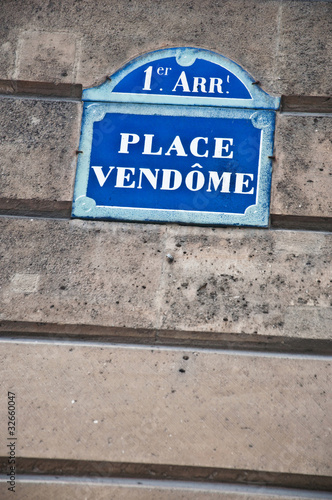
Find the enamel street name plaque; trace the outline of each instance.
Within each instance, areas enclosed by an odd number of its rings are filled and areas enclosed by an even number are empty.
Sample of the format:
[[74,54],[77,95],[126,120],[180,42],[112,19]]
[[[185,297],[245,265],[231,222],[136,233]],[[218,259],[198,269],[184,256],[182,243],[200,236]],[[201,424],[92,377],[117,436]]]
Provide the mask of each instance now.
[[192,224],[268,226],[275,110],[279,108],[279,99],[268,95],[257,86],[251,76],[233,62],[217,54],[202,49],[178,48],[153,52],[134,60],[100,86],[83,91],[84,110],[72,216],[83,218],[186,223]]

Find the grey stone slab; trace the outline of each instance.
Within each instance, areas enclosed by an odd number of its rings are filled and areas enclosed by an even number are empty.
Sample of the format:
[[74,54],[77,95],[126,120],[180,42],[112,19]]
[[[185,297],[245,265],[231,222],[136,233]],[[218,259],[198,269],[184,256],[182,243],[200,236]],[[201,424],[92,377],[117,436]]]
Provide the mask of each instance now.
[[276,160],[273,166],[271,208],[271,213],[294,216],[327,217],[332,217],[332,199],[331,195],[332,183],[332,117],[312,116],[296,116],[279,114],[277,118],[275,144],[275,150]]
[[[272,1],[266,2],[241,0],[237,2],[215,2],[194,0],[174,3],[148,1],[143,4],[137,3],[128,8],[125,4],[119,5],[113,14],[118,21],[112,26],[113,44],[106,44],[103,30],[91,32],[83,39],[81,64],[78,73],[78,80],[84,82],[83,86],[91,86],[116,70],[129,60],[143,53],[167,47],[177,46],[202,47],[218,52],[240,64],[262,82],[263,86],[269,88],[273,71],[275,42],[277,31],[278,2]],[[104,46],[103,58],[97,55],[97,47]]]
[[75,32],[66,32],[30,30],[21,34],[18,43],[15,72],[16,78],[20,80],[31,80],[46,81],[51,80],[55,82],[73,82],[76,75],[76,65],[77,45]]
[[[8,79],[13,77],[15,70],[17,40],[17,34],[15,29],[14,29],[7,23],[0,22],[0,69],[1,76],[0,78],[4,79]],[[2,14],[4,13],[4,9],[2,9]]]
[[275,85],[281,94],[322,95],[332,96],[332,71],[331,66],[332,44],[332,3],[328,1],[286,1],[281,2],[279,21],[279,32],[275,71],[276,81]]
[[88,87],[100,82],[129,60],[143,53],[169,46],[197,46],[217,51],[241,64],[268,88],[273,81],[275,51],[278,34],[278,20],[279,1],[246,0],[215,2],[197,0],[181,2],[157,2],[150,0],[143,2],[102,2],[92,3],[87,0],[79,2],[70,1],[56,5],[28,3],[18,0],[13,6],[7,1],[2,13],[2,22],[7,28],[3,35],[3,40],[11,57],[4,61],[0,78],[14,77],[20,79],[56,81],[75,81]]
[[86,0],[77,3],[72,0],[54,5],[18,0],[14,4],[6,0],[2,10],[0,23],[3,27],[0,43],[2,47],[0,78],[76,82],[88,87],[100,82],[129,60],[145,52],[171,46],[197,46],[216,51],[234,60],[255,76],[267,91],[278,94],[328,95],[331,90],[331,72],[329,63],[331,56],[331,3],[326,1],[310,1],[245,0],[214,2],[197,0],[180,2],[157,2],[150,0],[143,2],[90,2]]
[[168,229],[166,250],[174,256],[174,261],[164,274],[165,304],[163,308],[162,329],[188,330],[225,333],[229,332],[274,335],[308,338],[331,338],[330,322],[331,318],[331,238],[330,234],[289,231],[266,231],[246,229],[220,229],[184,227],[174,227]]
[[62,324],[71,323],[136,328],[153,328],[159,313],[159,293],[162,262],[162,237],[165,227],[151,226],[109,224],[100,222],[93,222],[56,220],[2,219],[2,251],[1,296],[0,317],[26,322],[37,321]]
[[[127,480],[104,480],[81,478],[20,478],[16,488],[20,495],[20,500],[58,500],[66,498],[73,500],[117,500],[242,500],[268,500],[331,499],[332,495],[328,493],[285,490],[260,487],[242,487],[231,485],[199,484],[187,483],[177,483],[165,481]],[[13,493],[7,490],[4,481],[0,479],[0,490],[3,500],[12,499]]]
[[1,167],[0,207],[5,208],[7,203],[12,204],[14,200],[35,200],[36,206],[41,199],[50,203],[54,202],[71,201],[72,197],[77,158],[76,152],[79,142],[81,114],[81,103],[45,100],[1,98],[0,103],[0,112],[1,116],[0,129],[1,145],[0,143]]
[[[94,3],[86,1],[78,3],[71,1],[56,5],[23,5],[15,4],[15,17],[9,2],[3,12],[3,22],[7,25],[9,34],[15,33],[17,45],[12,47],[16,57],[16,66],[12,74],[19,79],[67,81],[71,78],[87,87],[95,84],[120,67],[129,59],[146,52],[167,46],[199,46],[218,51],[240,63],[262,80],[268,82],[272,70],[275,44],[274,38],[277,34],[277,22],[278,2],[274,1],[267,2],[242,0],[238,2],[236,8],[231,1],[218,3],[191,1],[173,3],[148,1],[143,3],[138,2],[128,3],[124,2]],[[63,38],[72,37],[69,41],[64,48]],[[31,42],[31,47],[27,50],[27,41]],[[64,51],[70,53],[67,61]],[[6,34],[3,43],[8,43]]]
[[[0,319],[6,322],[41,322],[61,325],[76,324],[110,327],[186,331],[285,336],[312,339],[331,339],[331,235],[323,233],[247,229],[205,228],[185,226],[164,226],[82,221],[0,218],[2,265],[1,263]],[[175,258],[172,262],[165,257],[169,253]]]
[[[0,407],[1,435],[7,435],[7,391],[15,392],[17,420],[17,457],[155,464],[166,464],[326,476],[331,476],[332,453],[331,438],[331,358],[323,357],[280,356],[191,349],[159,348],[71,342],[0,341],[1,362],[1,403]],[[0,456],[7,456],[7,442],[3,439],[0,444]]]

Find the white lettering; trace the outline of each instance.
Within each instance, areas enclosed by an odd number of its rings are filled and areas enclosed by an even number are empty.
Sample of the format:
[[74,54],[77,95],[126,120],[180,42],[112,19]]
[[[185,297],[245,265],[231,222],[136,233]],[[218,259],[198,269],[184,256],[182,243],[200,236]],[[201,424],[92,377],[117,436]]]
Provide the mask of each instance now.
[[150,66],[143,72],[146,73],[145,79],[144,86],[142,90],[151,90],[151,83],[152,71],[153,67],[151,66]]
[[211,186],[212,182],[215,190],[216,191],[217,190],[221,182],[222,182],[222,186],[220,192],[226,193],[230,193],[230,188],[231,172],[223,172],[220,178],[217,171],[209,171],[209,176],[208,187],[207,192],[211,192]]
[[[118,188],[134,188],[135,186],[135,181],[134,181],[129,185],[125,185],[124,182],[130,182],[130,174],[134,175],[135,173],[135,168],[121,167],[117,167],[117,174],[115,187]],[[128,171],[128,173],[125,172]]]
[[205,93],[207,92],[205,87],[206,81],[206,79],[202,77],[194,77],[193,87],[193,91],[191,92],[198,92],[198,87],[200,87],[201,92]]
[[[255,175],[251,174],[241,173],[236,173],[236,180],[234,193],[243,194],[253,194],[254,192],[254,188],[253,188],[249,191],[243,191],[243,187],[249,188],[248,187],[249,183],[249,179],[252,181]],[[245,175],[246,176],[250,178],[248,179],[244,180]]]
[[210,80],[209,94],[210,93],[215,93],[215,87],[217,87],[217,92],[221,94],[224,92],[222,92],[222,88],[221,86],[223,82],[222,79],[218,78],[211,77]]
[[[217,158],[232,159],[234,154],[231,148],[233,145],[233,138],[226,138],[214,137],[215,142],[213,158]],[[189,146],[191,154],[196,157],[209,157],[210,153],[209,148],[201,146],[202,141],[207,146],[209,142],[209,137],[194,137],[191,141]],[[142,154],[145,155],[163,155],[163,146],[158,147],[159,144],[153,144],[158,141],[158,135],[156,140],[155,134],[144,134],[144,142]],[[134,133],[120,133],[121,136],[119,153],[125,154],[129,154],[129,145],[139,143],[141,139],[139,135]],[[176,136],[165,154],[167,156],[171,156],[172,151],[174,151],[176,155],[185,157],[188,156],[182,143],[180,136]]]
[[[173,169],[162,169],[160,190],[173,191],[179,189],[182,184],[183,180],[187,189],[194,192],[202,190],[207,182],[206,192],[211,192],[230,193],[231,183],[231,177],[235,175],[235,187],[232,192],[239,194],[247,194],[252,195],[255,189],[251,184],[254,180],[254,174],[248,173],[239,173],[210,171],[206,172],[198,170],[193,170],[187,173],[185,179],[180,171]],[[115,188],[135,188],[140,189],[148,187],[147,182],[153,190],[157,190],[160,169],[156,169],[127,167],[109,167],[107,175],[104,174],[101,166],[90,167],[94,170],[100,187],[103,187],[111,172],[116,168],[117,172],[115,179]],[[200,164],[196,164],[192,167],[196,166],[201,168]],[[141,186],[145,180],[145,186]],[[137,179],[139,184],[136,185]]]
[[[192,191],[196,191],[200,190],[204,186],[205,180],[205,178],[202,172],[198,171],[190,171],[186,177],[185,182],[185,183],[188,189]],[[196,185],[195,189],[194,186],[194,177],[196,177],[195,181]]]
[[165,67],[167,68],[159,67],[157,69],[157,74],[161,76],[166,76],[168,75],[168,71],[172,69],[173,68]]
[[[163,176],[161,190],[175,190],[179,188],[182,182],[182,176],[180,172],[176,170],[167,169],[163,169],[162,172],[163,172]],[[171,187],[171,181],[173,177],[173,184]],[[174,176],[171,175],[174,174]]]
[[109,171],[106,176],[104,174],[101,166],[93,166],[91,167],[94,171],[100,186],[102,188],[110,174],[115,167],[111,166],[109,167]]
[[196,137],[191,141],[190,148],[191,154],[197,157],[208,157],[208,150],[206,150],[204,154],[199,154],[198,151],[198,143],[201,139],[202,140],[205,142],[206,145],[208,142],[208,138],[206,137]]
[[155,191],[157,188],[157,184],[159,169],[155,169],[155,175],[150,169],[144,168],[140,168],[139,184],[138,184],[137,188],[140,189],[142,188],[141,183],[142,185],[142,180],[143,174]]
[[162,153],[162,147],[156,152],[152,152],[152,143],[154,136],[154,134],[144,134],[145,139],[144,144],[144,149],[142,154],[157,155],[161,155]]
[[137,134],[121,133],[120,132],[121,137],[120,150],[117,152],[127,154],[129,153],[128,149],[128,145],[131,144],[135,144],[139,142],[140,138]]
[[170,152],[174,150],[176,151],[177,156],[188,156],[185,152],[184,148],[182,144],[181,140],[179,136],[176,136],[168,150],[165,154],[165,155],[170,156],[171,153]]
[[[233,139],[231,138],[215,138],[215,151],[213,157],[214,158],[233,158],[233,151],[232,153],[231,151],[229,155],[223,155],[223,150],[226,153],[230,152],[229,151],[229,147],[233,145]],[[224,145],[224,144],[227,140],[228,143]]]
[[183,88],[183,92],[190,92],[190,91],[185,71],[182,71],[179,78],[176,83],[172,91],[175,92],[177,87],[180,86]]

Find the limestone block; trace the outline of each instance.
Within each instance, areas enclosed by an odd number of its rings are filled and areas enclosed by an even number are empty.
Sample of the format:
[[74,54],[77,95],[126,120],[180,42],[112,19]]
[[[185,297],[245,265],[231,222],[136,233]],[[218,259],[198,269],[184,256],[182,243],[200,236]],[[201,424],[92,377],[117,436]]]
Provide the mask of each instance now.
[[15,200],[24,200],[37,208],[41,201],[48,201],[49,207],[45,204],[44,210],[50,210],[53,202],[71,202],[72,196],[77,158],[76,152],[79,142],[81,111],[81,104],[77,102],[25,99],[1,98],[0,105],[1,122],[0,126],[1,146],[1,167],[0,208],[12,207]]
[[216,51],[234,60],[250,72],[263,86],[267,91],[277,94],[329,95],[331,91],[330,55],[331,51],[331,3],[324,1],[281,2],[276,0],[245,0],[213,2],[199,0],[179,2],[121,2],[95,3],[85,0],[78,3],[71,0],[62,5],[42,4],[36,8],[35,4],[17,0],[14,5],[7,1],[2,9],[0,26],[4,27],[1,34],[0,43],[2,49],[0,78],[13,78],[54,81],[75,81],[88,87],[100,82],[129,60],[145,52],[171,46],[196,46]]
[[[329,270],[331,266],[331,235],[324,233],[247,229],[205,228],[185,226],[166,226],[83,221],[0,218],[2,264],[0,298],[0,319],[4,321],[56,323],[60,325],[77,324],[111,327],[225,333],[240,333],[322,339],[330,339],[331,304],[331,287]],[[169,252],[175,259],[171,262],[165,257]]]
[[299,2],[280,2],[280,23],[279,36],[276,40],[277,44],[276,59],[276,86],[281,94],[322,95],[331,96],[332,90],[331,82],[332,78],[331,68],[332,38],[332,3],[327,1],[312,2],[307,0]]
[[[40,79],[66,81],[76,78],[76,82],[88,86],[94,85],[123,65],[128,60],[142,53],[170,46],[196,46],[218,51],[243,65],[265,84],[269,85],[272,75],[277,33],[278,1],[238,0],[235,7],[231,1],[216,3],[198,0],[181,2],[155,2],[151,0],[143,2],[120,2],[92,3],[87,0],[78,3],[71,0],[63,4],[56,5],[50,4],[37,6],[18,0],[13,8],[8,2],[2,12],[2,23],[8,27],[3,36],[3,43],[8,43],[9,37],[13,32],[18,46],[11,46],[11,50],[16,56],[16,67],[13,74],[21,79]],[[2,71],[9,73],[5,63]],[[76,74],[76,58],[78,74]],[[4,78],[0,72],[0,78]]]
[[30,30],[21,34],[18,44],[16,66],[14,75],[15,79],[24,80],[66,82],[73,82],[75,78],[76,66],[76,42],[74,33],[39,31]]
[[312,116],[296,116],[279,114],[277,118],[275,144],[276,160],[273,167],[271,206],[271,213],[296,216],[325,217],[332,217],[332,200],[331,196],[332,180],[332,117]]
[[[127,480],[104,480],[81,478],[45,478],[24,478],[20,477],[16,489],[22,500],[56,500],[68,498],[72,500],[126,500],[287,500],[316,499],[327,500],[331,499],[332,495],[328,493],[266,488],[242,487],[231,485],[200,484],[188,483],[177,483],[165,481]],[[2,500],[11,500],[14,494],[7,490],[7,486],[0,478],[0,491]]]
[[[92,86],[122,66],[129,60],[143,53],[167,47],[181,46],[200,47],[215,51],[235,61],[261,81],[264,87],[273,91],[271,84],[273,80],[275,42],[278,31],[277,21],[278,11],[278,2],[272,1],[267,2],[242,0],[235,2],[212,2],[199,0],[169,3],[165,2],[157,3],[150,0],[146,3],[124,4],[112,5],[108,14],[113,16],[116,21],[111,28],[112,42],[105,37],[103,29],[89,31],[82,41],[82,57],[77,79],[86,87]],[[96,16],[100,17],[100,13],[92,13],[88,6],[92,19]],[[106,16],[100,23],[106,23]],[[104,51],[99,51],[102,45]]]
[[326,271],[331,268],[331,237],[327,234],[286,231],[267,231],[244,229],[214,229],[172,226],[167,232],[167,249],[174,257],[174,262],[164,274],[165,302],[163,309],[162,329],[170,329],[215,332],[230,332],[272,335],[284,335],[292,337],[313,338],[330,338],[331,298],[330,277]]
[[[9,312],[25,321],[34,321],[104,325],[123,327],[153,328],[159,311],[159,286],[162,257],[161,253],[163,226],[122,225],[77,221],[48,221],[28,220],[17,220],[18,226],[12,220],[2,220],[7,226],[2,235],[5,252],[13,265],[3,269],[3,278],[1,318],[5,320]],[[21,304],[18,309],[11,307],[12,292]],[[23,228],[26,224],[30,227],[27,234]]]
[[[0,407],[1,436],[7,435],[7,391],[15,392],[17,413],[17,457],[155,464],[166,464],[286,473],[331,476],[332,453],[331,438],[331,359],[327,357],[270,355],[194,349],[158,348],[91,343],[32,341],[23,342],[1,340],[0,345],[2,400]],[[7,456],[7,442],[4,438],[0,444],[0,456]]]
[[2,26],[0,26],[0,58],[1,78],[6,80],[12,78],[14,74],[15,68],[15,50],[17,43],[14,33],[11,33],[9,36]]

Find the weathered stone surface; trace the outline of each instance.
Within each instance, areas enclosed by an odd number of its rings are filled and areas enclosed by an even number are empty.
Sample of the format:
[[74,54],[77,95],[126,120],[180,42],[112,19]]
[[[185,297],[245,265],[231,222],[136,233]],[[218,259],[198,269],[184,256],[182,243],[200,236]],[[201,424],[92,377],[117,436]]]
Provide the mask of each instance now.
[[[159,311],[158,298],[160,286],[160,276],[163,256],[161,252],[164,227],[125,224],[121,225],[78,221],[3,220],[3,231],[1,237],[3,241],[2,303],[0,317],[4,320],[8,315],[27,321],[108,325],[123,327],[153,328]],[[18,308],[12,308],[13,300],[17,303]]]
[[241,332],[302,337],[330,338],[330,325],[332,310],[330,306],[331,297],[330,278],[325,270],[331,266],[330,253],[331,239],[326,234],[285,231],[273,231],[212,229],[174,226],[167,230],[167,250],[174,255],[174,261],[164,274],[165,304],[163,308],[162,328],[184,330],[231,332]]
[[4,25],[0,21],[0,69],[1,76],[0,78],[5,79],[13,78],[14,73],[15,69],[15,53],[18,40],[15,30],[10,30],[9,27]]
[[[267,82],[273,67],[273,59],[277,33],[277,22],[278,2],[272,1],[267,2],[242,0],[238,2],[236,7],[229,1],[218,4],[198,0],[172,3],[148,1],[143,3],[137,2],[128,3],[118,2],[100,3],[94,4],[86,0],[78,3],[71,1],[54,5],[38,5],[38,10],[34,4],[24,5],[24,11],[15,3],[15,17],[9,2],[3,12],[3,23],[9,27],[3,39],[3,44],[7,42],[9,34],[15,32],[19,46],[23,44],[25,39],[34,36],[37,40],[45,34],[54,38],[52,49],[53,65],[44,47],[34,43],[33,53],[30,57],[38,62],[37,68],[30,71],[30,79],[38,79],[38,67],[42,77],[51,80],[61,78],[61,74],[67,72],[66,79],[73,73],[69,68],[62,70],[63,62],[61,35],[76,37],[76,50],[79,60],[77,82],[89,86],[101,81],[108,74],[112,73],[130,59],[142,53],[167,46],[200,46],[219,51],[235,60]],[[21,79],[19,61],[16,70],[17,77]],[[28,79],[28,68],[24,73],[24,79]]]
[[[97,325],[111,327],[140,328],[227,333],[241,333],[323,339],[330,339],[331,303],[330,274],[328,270],[331,265],[331,234],[287,231],[266,231],[251,229],[199,228],[195,227],[124,224],[105,222],[1,218],[1,262],[0,319],[4,321],[35,322]],[[175,261],[169,262],[166,258],[167,252],[173,255]]]
[[271,205],[271,214],[319,217],[332,217],[332,200],[331,196],[332,180],[332,117],[312,116],[292,116],[280,114],[277,119],[275,145],[276,159],[274,163],[273,174]]
[[3,98],[0,101],[0,112],[1,116],[0,131],[1,143],[0,147],[1,163],[0,209],[6,207],[5,200],[23,199],[28,200],[48,200],[51,205],[53,201],[70,201],[72,197],[77,158],[76,151],[78,149],[81,117],[81,104],[74,102]]
[[275,83],[283,94],[332,95],[332,73],[330,64],[332,52],[332,3],[328,1],[317,1],[313,2],[309,0],[297,2],[282,1],[280,9],[280,25],[279,36],[276,41],[278,45],[276,56],[276,77],[280,84]]
[[327,2],[285,2],[274,0],[244,0],[216,2],[196,0],[169,3],[150,0],[143,2],[101,2],[95,3],[84,0],[78,3],[72,0],[55,4],[28,3],[18,0],[14,4],[7,1],[1,13],[1,23],[5,28],[0,42],[6,55],[3,61],[0,78],[45,79],[52,81],[75,81],[86,86],[94,85],[123,65],[126,61],[146,52],[170,46],[196,46],[216,51],[234,60],[255,76],[267,91],[278,94],[293,93],[316,95],[327,95],[330,88],[331,74],[328,70],[330,57],[331,29],[331,4]]
[[[7,391],[15,392],[18,423],[17,434],[18,438],[17,457],[88,460],[201,466],[326,476],[330,476],[332,460],[331,431],[331,358],[242,354],[186,349],[114,346],[107,344],[0,341],[2,375],[1,379],[2,403],[0,407],[1,435],[7,435]],[[0,442],[0,455],[7,456],[6,439]]]
[[[30,478],[20,478],[16,488],[21,500],[57,500],[67,498],[74,500],[194,500],[280,500],[316,499],[327,500],[331,499],[332,495],[328,493],[285,490],[270,488],[241,487],[230,485],[224,485],[184,483],[177,483],[164,481],[102,480],[65,478],[49,479],[38,479]],[[7,486],[0,478],[0,491],[2,500],[12,500],[14,494],[7,490]]]
[[74,81],[76,66],[76,50],[75,35],[71,33],[39,31],[26,31],[20,37],[17,52],[17,59],[15,71],[15,75],[16,79],[46,81],[50,79],[53,81],[70,82]]

